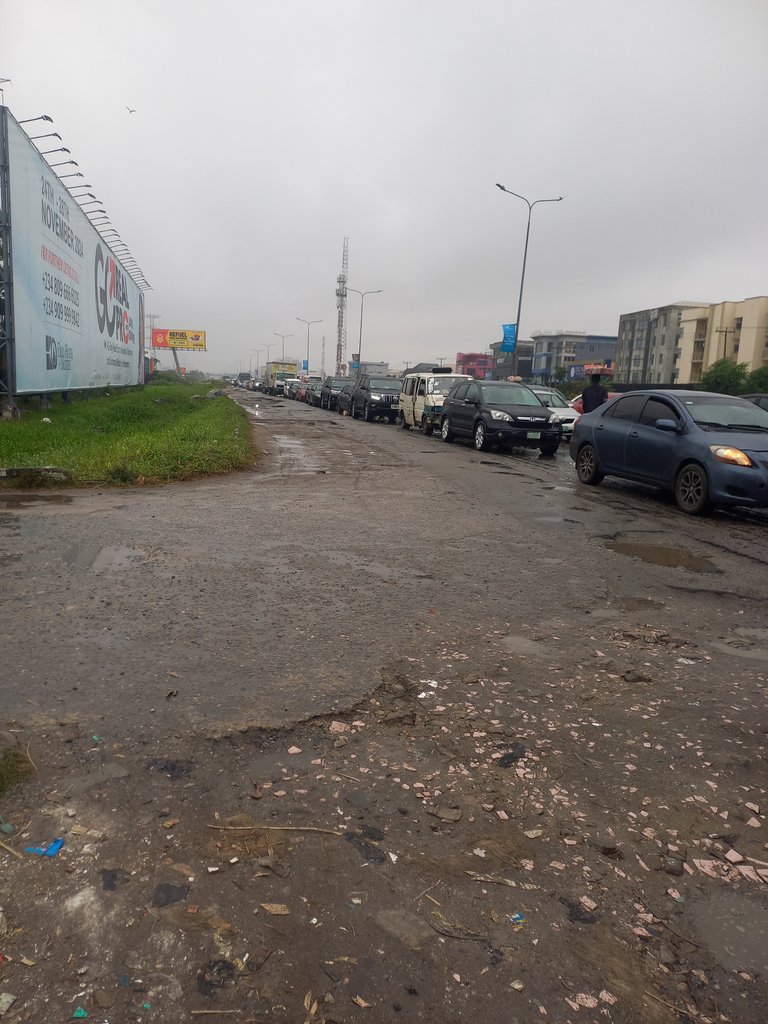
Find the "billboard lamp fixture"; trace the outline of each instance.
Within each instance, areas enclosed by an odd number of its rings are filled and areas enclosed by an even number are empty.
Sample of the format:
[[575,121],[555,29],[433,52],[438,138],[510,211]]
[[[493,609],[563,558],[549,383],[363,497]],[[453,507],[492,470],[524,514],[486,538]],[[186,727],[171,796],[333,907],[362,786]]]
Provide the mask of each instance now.
[[[76,201],[83,199],[87,196],[91,197],[92,201],[101,202],[97,198],[94,193],[90,192],[86,192],[79,195],[75,197]],[[84,187],[82,186],[72,186],[75,187]],[[79,204],[82,205],[88,205],[86,204]]]
[[79,165],[77,161],[71,160],[60,162],[50,165],[51,168],[55,168],[61,166],[74,166],[78,167]]
[[[100,209],[96,209],[98,210],[86,211],[86,216],[90,218],[91,216],[102,215],[106,215],[106,210]],[[97,218],[101,220],[101,217]]]
[[[88,183],[79,183],[68,187],[70,191],[76,188],[80,188],[89,189],[95,187]],[[80,196],[76,196],[73,198],[81,198],[82,194]],[[83,193],[86,194],[93,195],[93,193]]]
[[36,121],[40,120],[53,123],[53,118],[47,114],[43,114],[33,118],[27,119],[22,120],[18,122],[19,124],[32,123]]
[[75,172],[70,174],[64,175],[59,175],[60,181],[66,178],[77,177],[84,177],[84,174],[81,172]]
[[51,133],[43,134],[39,136],[31,137],[30,141],[36,141],[42,139],[54,137],[61,141],[62,139],[61,135],[57,132],[53,132]]
[[62,147],[47,151],[43,151],[39,154],[43,156],[61,152],[62,153],[71,153],[70,149],[66,147]]
[[[101,201],[94,196],[93,198],[83,203],[79,203],[81,209],[85,209],[86,207],[94,204],[98,205]],[[87,194],[90,195],[90,193]]]

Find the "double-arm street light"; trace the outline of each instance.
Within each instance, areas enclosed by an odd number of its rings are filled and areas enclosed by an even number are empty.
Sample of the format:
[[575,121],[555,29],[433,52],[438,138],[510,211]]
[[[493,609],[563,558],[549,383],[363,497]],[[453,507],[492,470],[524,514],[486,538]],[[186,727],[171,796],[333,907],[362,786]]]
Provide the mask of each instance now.
[[523,292],[529,239],[532,209],[536,204],[547,202],[559,202],[563,200],[563,196],[546,199],[538,199],[531,202],[525,197],[508,189],[502,184],[496,183],[496,187],[503,191],[524,201],[528,208],[528,216],[520,287],[519,292],[516,327],[515,333],[516,343],[521,340],[520,322]]
[[367,294],[378,294],[382,292],[382,289],[362,291],[347,286],[346,290],[353,292],[361,296],[360,322],[359,327],[358,357],[357,361],[358,365],[358,371],[360,371],[362,362],[361,358],[363,326],[364,299]]
[[306,320],[297,316],[296,319],[301,322],[307,324],[307,361],[306,372],[309,373],[310,365],[310,329],[311,325],[324,322],[321,320]]
[[279,332],[273,332],[274,335],[280,337],[282,341],[282,360],[285,361],[285,339],[293,336],[289,333],[283,334]]

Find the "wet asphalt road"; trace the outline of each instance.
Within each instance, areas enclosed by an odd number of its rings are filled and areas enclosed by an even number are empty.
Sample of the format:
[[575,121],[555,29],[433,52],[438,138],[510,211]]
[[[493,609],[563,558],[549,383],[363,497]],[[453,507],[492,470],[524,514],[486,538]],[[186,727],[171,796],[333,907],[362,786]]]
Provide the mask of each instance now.
[[548,459],[535,452],[477,453],[467,443],[450,445],[381,423],[370,424],[241,391],[232,396],[249,410],[264,457],[251,473],[163,488],[21,494],[0,491],[0,555],[4,636],[0,689],[3,722],[29,726],[75,721],[111,735],[219,734],[259,725],[284,725],[350,705],[375,688],[394,659],[429,655],[451,643],[481,649],[490,635],[540,633],[570,644],[577,659],[612,619],[666,625],[691,637],[703,637],[733,665],[736,658],[751,670],[768,661],[766,514],[736,511],[693,520],[678,512],[669,496],[609,480],[594,490],[577,485],[567,449]]

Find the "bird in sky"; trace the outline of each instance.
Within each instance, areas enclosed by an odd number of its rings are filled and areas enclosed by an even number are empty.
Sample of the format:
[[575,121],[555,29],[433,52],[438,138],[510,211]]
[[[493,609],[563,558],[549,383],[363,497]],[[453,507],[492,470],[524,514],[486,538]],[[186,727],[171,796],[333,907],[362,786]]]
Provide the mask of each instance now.
[[136,112],[136,108],[131,108],[126,106],[127,111],[128,109],[129,114],[132,114]]

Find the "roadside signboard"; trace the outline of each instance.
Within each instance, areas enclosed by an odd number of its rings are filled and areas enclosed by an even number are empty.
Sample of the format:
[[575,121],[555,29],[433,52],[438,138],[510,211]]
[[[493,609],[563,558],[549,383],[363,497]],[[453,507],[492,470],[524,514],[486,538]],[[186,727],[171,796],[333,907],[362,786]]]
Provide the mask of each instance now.
[[206,332],[198,330],[162,329],[152,328],[152,347],[196,351],[206,351]]
[[139,287],[7,109],[0,108],[7,143],[14,331],[15,392],[21,394],[138,384],[144,380],[144,298]]
[[516,347],[516,342],[517,324],[502,324],[503,334],[503,339],[500,348],[500,352],[513,353]]

